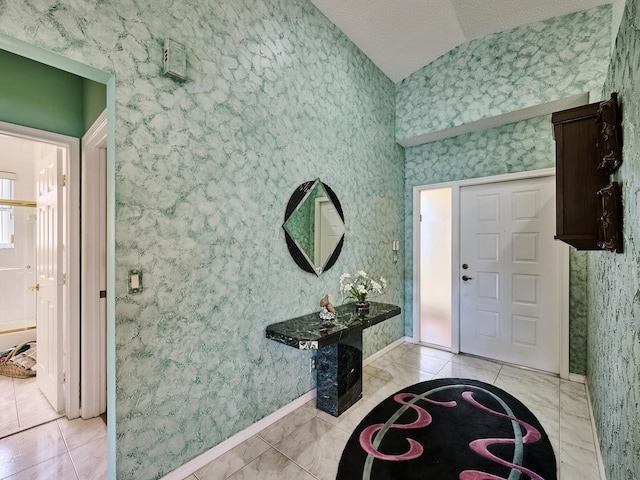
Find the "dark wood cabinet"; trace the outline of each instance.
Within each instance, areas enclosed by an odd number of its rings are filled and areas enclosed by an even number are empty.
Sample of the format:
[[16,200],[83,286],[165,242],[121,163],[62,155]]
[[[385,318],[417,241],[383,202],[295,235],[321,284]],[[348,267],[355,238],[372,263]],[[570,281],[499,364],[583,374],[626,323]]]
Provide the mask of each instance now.
[[599,200],[597,193],[609,184],[609,173],[598,168],[599,163],[597,118],[600,104],[594,103],[554,113],[552,117],[556,147],[556,238],[580,250],[599,250],[600,228]]

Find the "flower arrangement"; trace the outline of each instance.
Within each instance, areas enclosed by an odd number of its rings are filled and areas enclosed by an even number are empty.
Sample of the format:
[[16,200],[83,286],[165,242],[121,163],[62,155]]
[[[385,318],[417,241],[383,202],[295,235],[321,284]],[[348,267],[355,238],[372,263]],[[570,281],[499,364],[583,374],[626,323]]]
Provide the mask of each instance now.
[[343,273],[340,277],[340,293],[346,295],[344,300],[351,298],[355,299],[360,303],[366,302],[367,296],[380,295],[387,285],[386,278],[380,277],[378,281],[372,279],[365,271],[361,270],[356,273],[355,277],[353,277],[348,273]]

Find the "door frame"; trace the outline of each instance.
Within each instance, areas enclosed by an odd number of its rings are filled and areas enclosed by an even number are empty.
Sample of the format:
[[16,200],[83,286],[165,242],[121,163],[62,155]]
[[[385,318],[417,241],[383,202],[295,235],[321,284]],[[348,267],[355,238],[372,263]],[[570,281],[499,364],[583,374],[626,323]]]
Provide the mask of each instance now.
[[[522,172],[446,182],[413,187],[413,297],[412,301],[413,317],[413,342],[420,343],[420,243],[420,193],[425,190],[451,188],[452,192],[452,247],[451,270],[452,275],[451,294],[452,329],[451,348],[452,353],[460,353],[460,310],[459,306],[460,294],[458,278],[460,263],[460,191],[462,187],[552,176],[556,174],[556,168],[548,168]],[[561,254],[561,260],[558,265],[561,287],[559,313],[561,323],[560,328],[560,378],[569,379],[569,248],[562,243]]]
[[[64,383],[65,413],[69,419],[78,418],[80,411],[80,295],[80,255],[66,254],[63,261],[62,274],[66,276],[63,289],[63,303],[62,307],[63,329],[63,345],[58,347],[64,350],[63,366],[65,378]],[[62,168],[66,175],[66,183],[63,187],[64,207],[59,210],[63,212],[65,220],[65,233],[67,252],[79,252],[80,224],[79,200],[80,184],[80,142],[78,138],[68,136],[4,122],[0,122],[0,131],[9,135],[37,142],[51,144],[67,150],[66,163]]]
[[114,73],[103,70],[0,32],[0,48],[7,51],[21,56],[106,85],[106,99],[108,122],[107,157],[107,217],[106,265],[107,283],[107,419],[107,439],[108,479],[116,479],[116,388],[115,359],[116,355],[115,334],[115,172],[116,155],[115,142],[115,130],[116,110],[115,106],[116,80]]
[[106,318],[101,312],[105,299],[97,296],[98,292],[106,290],[101,276],[105,269],[104,245],[106,198],[104,190],[106,183],[103,159],[107,149],[107,112],[105,109],[82,138],[82,169],[81,184],[82,188],[81,219],[82,223],[81,248],[81,275],[83,287],[80,292],[81,304],[81,329],[80,376],[82,388],[81,416],[85,419],[96,417],[106,411]]

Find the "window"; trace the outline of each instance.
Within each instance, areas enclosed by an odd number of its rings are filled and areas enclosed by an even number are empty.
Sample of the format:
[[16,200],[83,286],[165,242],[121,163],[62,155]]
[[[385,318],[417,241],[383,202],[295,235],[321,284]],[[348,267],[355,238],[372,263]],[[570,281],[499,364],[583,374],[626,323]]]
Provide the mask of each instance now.
[[[7,248],[14,248],[14,206],[0,203],[0,249]],[[14,190],[15,174],[6,172],[0,172],[0,202],[3,200],[14,200]]]

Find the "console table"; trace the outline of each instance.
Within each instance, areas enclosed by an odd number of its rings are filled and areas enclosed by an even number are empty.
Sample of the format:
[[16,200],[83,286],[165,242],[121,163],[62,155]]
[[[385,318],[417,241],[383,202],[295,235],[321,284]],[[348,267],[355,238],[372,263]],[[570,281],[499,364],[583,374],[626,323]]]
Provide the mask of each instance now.
[[402,310],[396,305],[374,302],[370,302],[369,313],[362,316],[356,314],[355,303],[336,306],[336,318],[332,320],[331,325],[325,327],[317,312],[270,325],[266,329],[266,338],[302,350],[317,350],[316,362],[317,372],[317,408],[337,417],[362,397],[362,333],[364,329],[400,314]]

